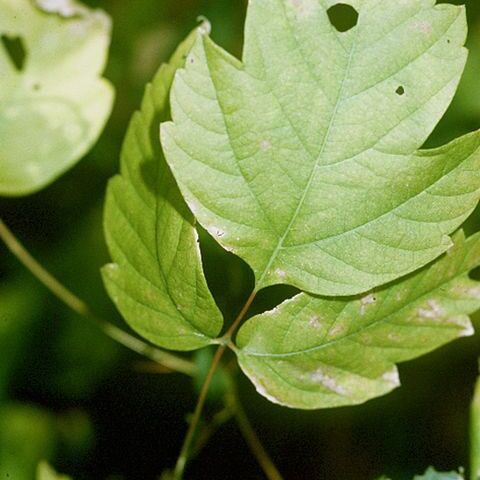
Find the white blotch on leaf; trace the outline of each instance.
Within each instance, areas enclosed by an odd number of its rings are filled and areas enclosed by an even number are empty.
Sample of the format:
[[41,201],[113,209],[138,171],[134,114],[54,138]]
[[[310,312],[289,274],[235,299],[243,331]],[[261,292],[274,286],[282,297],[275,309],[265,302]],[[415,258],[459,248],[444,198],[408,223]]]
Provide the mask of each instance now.
[[421,20],[414,23],[414,28],[419,31],[423,33],[428,34],[432,32],[432,26],[431,22],[425,20]]
[[286,273],[285,271],[280,269],[276,269],[275,272],[276,276],[280,278],[281,279],[285,279],[286,277]]
[[341,325],[336,325],[330,330],[329,335],[330,338],[334,338],[339,336],[343,334],[344,333],[346,329],[345,326],[340,324]]
[[460,336],[463,337],[467,337],[472,336],[476,333],[475,332],[473,325],[469,322],[469,324],[465,326],[465,328],[460,332]]
[[338,384],[331,376],[325,375],[321,369],[317,369],[311,376],[311,380],[322,385],[328,389],[339,395],[346,395],[347,392],[344,386]]
[[271,143],[268,139],[264,139],[260,141],[260,146],[261,150],[266,151],[270,149],[271,147]]
[[317,329],[318,328],[321,326],[320,317],[316,315],[314,315],[310,318],[309,323],[309,325],[313,328]]
[[433,320],[441,318],[445,314],[445,310],[442,307],[436,300],[430,300],[427,302],[428,308],[423,308],[421,307],[417,309],[417,312],[420,317],[426,319],[431,319]]
[[471,287],[467,289],[467,294],[475,298],[480,298],[480,286],[475,286],[477,287]]
[[387,372],[382,375],[382,379],[393,385],[398,386],[400,385],[400,380],[398,370],[394,367],[393,369]]
[[361,301],[360,315],[364,315],[366,311],[367,306],[371,305],[376,303],[376,296],[373,294],[369,294],[361,299],[360,303]]

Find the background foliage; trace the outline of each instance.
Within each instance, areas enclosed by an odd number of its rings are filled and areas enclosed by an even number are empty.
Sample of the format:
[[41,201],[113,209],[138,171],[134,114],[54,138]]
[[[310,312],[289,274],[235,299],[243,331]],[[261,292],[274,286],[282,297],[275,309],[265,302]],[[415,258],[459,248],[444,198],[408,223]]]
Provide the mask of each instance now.
[[[27,275],[21,266],[0,245],[0,348],[2,355],[0,370],[0,478],[5,478],[4,465],[14,480],[32,479],[39,458],[49,458],[57,469],[77,479],[155,479],[162,470],[173,465],[185,432],[185,413],[193,409],[199,383],[183,376],[156,371],[137,357],[114,344],[83,319],[72,314]],[[396,480],[409,479],[432,464],[445,472],[468,463],[467,434],[468,407],[477,371],[477,360],[480,344],[477,336],[459,341],[426,357],[400,366],[403,388],[360,407],[308,412],[293,411],[276,406],[259,397],[247,380],[240,381],[240,394],[258,433],[287,480],[297,478],[343,480],[368,480],[385,473]],[[114,0],[86,1],[105,10],[113,17],[113,41],[106,75],[118,89],[114,112],[102,137],[90,155],[61,180],[39,194],[22,199],[0,200],[0,214],[36,256],[100,313],[124,326],[101,285],[99,268],[108,261],[102,229],[103,198],[107,180],[118,171],[119,152],[129,118],[139,105],[145,84],[197,22],[198,15],[205,15],[213,25],[212,37],[228,50],[239,56],[246,0],[137,0],[133,2]],[[458,95],[442,122],[428,141],[429,146],[439,145],[480,126],[480,5],[477,0],[466,0],[470,26],[469,43],[472,52]],[[250,479],[263,478],[233,423],[219,430],[188,471],[191,479]],[[242,261],[224,253],[203,235],[206,274],[221,310],[237,312],[250,289],[254,278]],[[274,287],[259,294],[258,311],[276,304],[289,293],[286,287]],[[476,211],[467,224],[467,233],[480,229],[480,216]],[[220,384],[211,397],[207,414],[213,415],[217,410]],[[203,352],[198,359],[200,367],[206,363]]]

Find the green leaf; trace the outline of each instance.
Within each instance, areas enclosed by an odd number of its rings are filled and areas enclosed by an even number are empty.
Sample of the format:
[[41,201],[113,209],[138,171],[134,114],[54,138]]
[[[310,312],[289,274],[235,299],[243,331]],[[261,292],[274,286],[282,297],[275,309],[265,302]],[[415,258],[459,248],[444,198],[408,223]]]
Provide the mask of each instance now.
[[470,409],[470,470],[471,474],[470,475],[472,480],[476,480],[480,479],[480,377],[476,383],[474,394]]
[[452,100],[468,55],[463,46],[467,31],[464,8],[445,4],[434,6],[434,0],[349,0],[359,13],[358,25],[347,32],[339,32],[331,25],[327,12],[334,0],[250,0],[247,19],[242,63],[215,45],[207,35],[199,35],[185,69],[178,74],[172,89],[172,122],[162,125],[162,142],[169,165],[188,204],[198,220],[224,248],[239,255],[253,267],[258,288],[276,284],[290,284],[308,292],[330,296],[358,294],[416,270],[445,252],[452,243],[448,235],[457,229],[477,204],[480,193],[480,135],[478,131],[436,150],[418,152]]
[[222,326],[222,315],[215,304],[207,285],[203,272],[197,235],[192,215],[185,204],[163,157],[158,136],[159,123],[168,118],[168,94],[176,69],[184,64],[196,34],[192,34],[176,53],[169,65],[163,65],[151,85],[147,86],[141,112],[135,114],[130,125],[123,148],[121,163],[121,175],[114,178],[109,184],[106,203],[105,226],[107,241],[114,263],[104,268],[103,272],[105,284],[111,297],[129,324],[139,333],[157,345],[172,349],[190,350],[212,344],[212,338],[218,335]]
[[61,475],[57,474],[53,468],[46,462],[41,462],[38,466],[36,480],[71,480],[71,478],[65,475]]
[[296,408],[312,409],[357,404],[386,393],[399,386],[398,371],[394,364],[420,356],[459,337],[473,335],[473,329],[468,316],[480,307],[480,283],[469,278],[468,273],[480,264],[480,233],[466,240],[461,232],[455,236],[455,246],[437,262],[396,283],[359,298],[327,299],[302,293],[286,301],[273,310],[254,317],[245,323],[238,335],[238,357],[242,369],[255,385],[259,392],[274,402]]
[[0,45],[0,141],[2,146],[0,153],[0,195],[13,196],[29,194],[45,187],[77,162],[94,144],[103,128],[111,110],[114,92],[110,83],[100,77],[105,65],[110,36],[110,18],[99,10],[90,10],[72,0],[49,1],[37,0],[38,6],[43,6],[43,12],[29,0],[0,0],[0,36],[17,44],[17,58]]
[[415,476],[413,480],[464,480],[464,477],[457,472],[441,473],[430,467],[425,473],[424,475],[420,476]]

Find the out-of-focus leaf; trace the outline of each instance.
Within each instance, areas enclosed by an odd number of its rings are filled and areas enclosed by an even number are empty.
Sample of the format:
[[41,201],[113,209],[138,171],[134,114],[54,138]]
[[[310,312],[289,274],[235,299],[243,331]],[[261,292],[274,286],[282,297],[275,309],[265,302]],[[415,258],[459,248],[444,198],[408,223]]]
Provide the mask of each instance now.
[[27,278],[23,277],[15,281],[5,282],[0,285],[0,400],[5,398],[9,382],[15,370],[16,363],[26,354],[24,348],[27,343],[33,340],[31,333],[31,327],[32,323],[39,311],[41,296],[35,283]]
[[46,462],[41,462],[38,466],[36,480],[71,480],[71,477],[64,475],[59,474]]
[[177,68],[183,65],[196,35],[194,32],[179,48],[169,64],[163,65],[151,85],[147,86],[141,110],[135,114],[130,124],[122,152],[121,165],[121,174],[111,180],[107,194],[105,218],[105,228],[107,241],[114,263],[103,268],[103,277],[109,294],[128,323],[143,336],[158,345],[168,349],[190,350],[209,345],[220,330],[223,322],[222,316],[209,291],[203,271],[197,234],[192,216],[184,202],[163,157],[158,136],[158,129],[161,121],[169,118],[168,95]]
[[[92,11],[73,0],[37,0],[35,5],[33,0],[0,0],[0,35],[6,39],[0,49],[0,195],[14,196],[32,193],[47,185],[72,166],[89,150],[100,134],[110,113],[113,99],[113,88],[101,75],[105,65],[110,36],[110,18],[99,10]],[[7,47],[9,41],[16,41],[19,49],[17,63]]]
[[357,294],[400,277],[427,264],[449,248],[452,234],[472,212],[480,196],[480,132],[467,135],[437,150],[418,151],[451,103],[467,58],[464,44],[467,30],[464,8],[451,5],[434,5],[434,1],[406,0],[349,0],[358,12],[358,24],[346,32],[338,32],[329,19],[328,10],[334,2],[329,0],[251,0],[248,9],[242,63],[212,42],[207,34],[199,36],[185,67],[177,76],[172,88],[172,121],[162,126],[162,141],[168,163],[189,206],[202,226],[227,250],[241,256],[254,270],[258,288],[286,283],[312,293],[332,296]]
[[434,468],[430,467],[425,473],[424,475],[414,477],[414,480],[464,480],[463,476],[456,472],[443,473],[437,472]]
[[251,318],[241,329],[237,337],[239,362],[243,370],[255,385],[258,391],[273,402],[296,408],[312,409],[357,404],[386,393],[399,386],[398,372],[395,364],[418,357],[459,337],[472,335],[474,331],[468,315],[480,308],[480,282],[468,278],[469,272],[480,265],[480,233],[466,240],[462,231],[455,236],[455,246],[435,263],[396,283],[361,298],[347,299],[329,299],[301,293],[273,310]]
[[11,404],[0,407],[0,478],[15,480],[32,480],[35,476],[38,463],[45,459],[51,459],[54,453],[57,439],[53,417],[47,412],[34,406],[17,404]]

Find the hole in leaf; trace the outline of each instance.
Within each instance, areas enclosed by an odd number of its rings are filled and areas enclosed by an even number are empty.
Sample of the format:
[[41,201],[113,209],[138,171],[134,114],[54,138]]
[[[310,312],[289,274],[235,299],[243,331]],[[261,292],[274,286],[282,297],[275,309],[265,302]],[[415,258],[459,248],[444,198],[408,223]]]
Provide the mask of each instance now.
[[5,35],[1,35],[1,41],[3,46],[11,60],[17,71],[22,71],[24,68],[26,57],[26,52],[23,41],[21,37],[12,37]]
[[400,96],[403,96],[405,93],[405,88],[403,86],[399,86],[396,91],[396,94]]
[[349,5],[343,3],[339,3],[328,9],[327,13],[331,24],[335,27],[337,31],[342,32],[346,32],[350,30],[356,26],[358,22],[358,17],[359,15],[356,9]]

